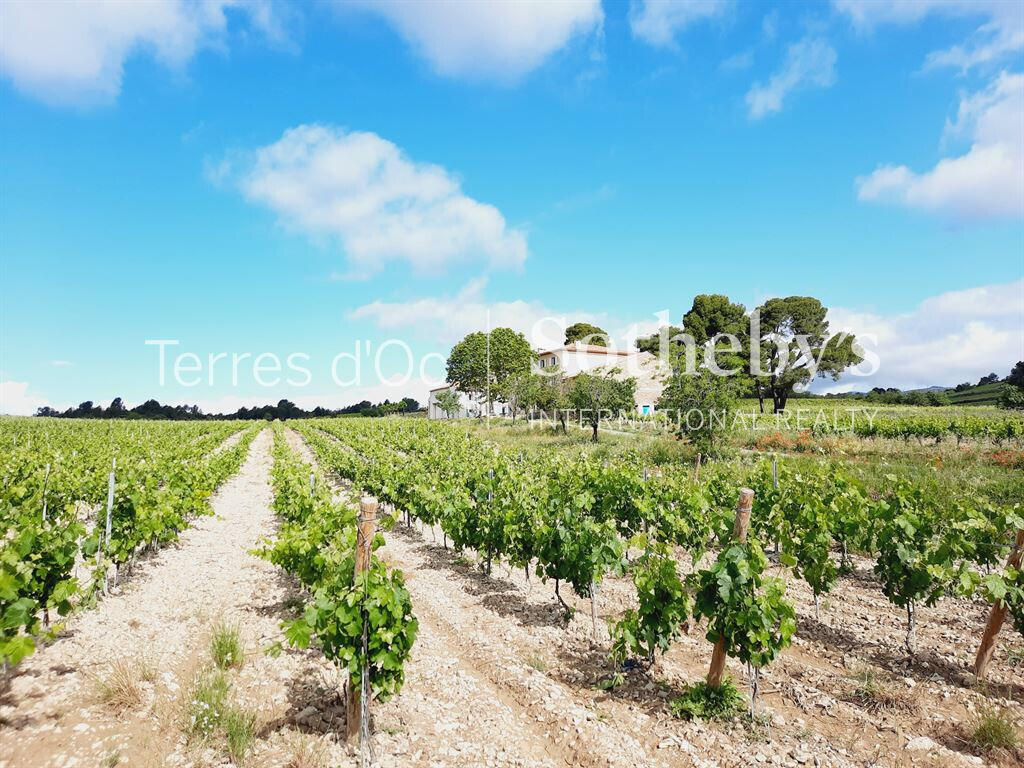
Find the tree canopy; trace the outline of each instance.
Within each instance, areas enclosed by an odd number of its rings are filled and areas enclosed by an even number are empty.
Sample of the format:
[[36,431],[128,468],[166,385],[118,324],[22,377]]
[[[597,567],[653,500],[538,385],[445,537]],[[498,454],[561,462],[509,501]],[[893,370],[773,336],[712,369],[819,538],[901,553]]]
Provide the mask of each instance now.
[[662,341],[663,337],[665,345],[671,349],[673,345],[678,346],[682,343],[676,337],[683,333],[682,327],[671,325],[661,327],[658,332],[646,337],[638,337],[634,343],[638,351],[645,352],[655,355],[659,355],[661,350]]
[[566,328],[565,335],[564,344],[568,345],[577,342],[604,347],[608,346],[607,332],[599,327],[585,322],[578,322]]
[[760,325],[757,338],[750,341],[757,353],[753,362],[761,364],[751,371],[759,383],[765,385],[772,398],[775,412],[784,410],[788,398],[798,386],[805,386],[814,377],[830,376],[835,380],[849,366],[859,364],[863,359],[856,347],[855,337],[851,334],[830,335],[826,308],[814,297],[793,296],[771,299],[758,308]]
[[483,401],[488,391],[499,396],[509,377],[528,374],[535,355],[525,337],[509,328],[499,327],[490,332],[489,363],[488,358],[488,334],[477,331],[469,334],[454,346],[449,356],[446,367],[447,379],[461,391]]

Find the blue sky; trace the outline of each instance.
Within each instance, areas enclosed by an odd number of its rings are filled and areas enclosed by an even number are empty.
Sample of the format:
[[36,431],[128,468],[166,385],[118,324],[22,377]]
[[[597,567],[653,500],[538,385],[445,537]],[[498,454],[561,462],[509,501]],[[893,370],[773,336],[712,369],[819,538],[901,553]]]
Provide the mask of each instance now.
[[[212,411],[288,397],[307,405],[425,394],[423,381],[385,387],[371,370],[378,345],[393,337],[407,342],[417,364],[488,320],[528,331],[538,318],[593,319],[618,335],[654,328],[661,310],[677,321],[696,293],[723,292],[751,307],[771,296],[809,293],[831,307],[833,325],[873,336],[882,366],[868,379],[845,378],[842,386],[951,384],[1008,368],[1024,355],[1024,18],[1018,4],[997,2],[618,3],[474,4],[221,2],[154,1],[149,3],[5,4],[0,12],[0,410],[12,413],[91,400],[197,402]],[[237,385],[223,362],[210,379],[207,355],[222,353],[305,353],[310,383],[261,387],[243,360]],[[167,353],[195,352],[205,363],[198,385],[158,384],[158,351],[146,339],[177,339]],[[359,385],[341,386],[329,374],[334,355],[353,352],[356,340],[372,344]],[[393,344],[380,359],[388,377],[406,366]],[[423,370],[440,373],[436,355]]]

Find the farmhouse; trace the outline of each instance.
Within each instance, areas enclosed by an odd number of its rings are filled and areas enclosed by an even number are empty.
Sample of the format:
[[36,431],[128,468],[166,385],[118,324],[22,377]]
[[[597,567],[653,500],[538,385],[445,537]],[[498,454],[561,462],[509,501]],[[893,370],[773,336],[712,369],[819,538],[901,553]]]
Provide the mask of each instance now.
[[[663,390],[668,373],[667,367],[654,355],[646,352],[639,352],[579,343],[573,343],[552,349],[538,352],[534,367],[535,372],[541,373],[557,368],[563,375],[570,379],[583,372],[599,374],[611,370],[616,378],[634,378],[638,381],[635,396],[636,412],[641,415],[652,413]],[[450,418],[437,404],[437,395],[453,386],[448,384],[430,391],[428,402],[428,417],[432,419]],[[460,392],[460,411],[451,418],[462,418],[479,414],[481,405]],[[500,415],[507,415],[507,406],[496,404],[495,411]]]

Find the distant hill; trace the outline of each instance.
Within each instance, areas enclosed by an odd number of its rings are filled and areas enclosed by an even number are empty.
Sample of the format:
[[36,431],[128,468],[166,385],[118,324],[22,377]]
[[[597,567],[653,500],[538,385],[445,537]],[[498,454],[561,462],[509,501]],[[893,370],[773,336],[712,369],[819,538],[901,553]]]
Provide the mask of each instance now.
[[982,385],[976,385],[959,392],[950,389],[946,390],[952,405],[998,405],[1000,393],[1005,384],[1001,381]]

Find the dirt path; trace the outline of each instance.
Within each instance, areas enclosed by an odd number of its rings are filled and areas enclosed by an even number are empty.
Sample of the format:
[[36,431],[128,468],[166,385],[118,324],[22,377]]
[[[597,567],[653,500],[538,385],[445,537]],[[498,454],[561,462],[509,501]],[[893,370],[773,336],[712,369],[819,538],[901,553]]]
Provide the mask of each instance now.
[[[249,553],[275,526],[268,477],[271,435],[267,429],[255,439],[240,472],[224,484],[212,500],[214,516],[198,520],[176,543],[148,559],[120,591],[72,618],[58,640],[23,662],[0,697],[0,767],[5,768],[61,768],[124,765],[143,766],[220,764],[222,759],[215,743],[187,744],[183,732],[182,703],[197,672],[210,664],[210,630],[219,619],[239,626],[247,658],[241,670],[230,672],[232,700],[255,713],[261,728],[274,736],[256,746],[267,754],[292,748],[282,731],[310,697],[323,701],[324,689],[330,689],[330,671],[319,667],[314,654],[288,653],[272,659],[260,650],[280,637],[279,623],[289,606],[292,586],[274,566]],[[117,660],[133,670],[132,681],[142,700],[123,710],[101,700],[99,681],[108,680]]]

